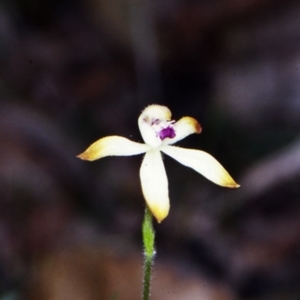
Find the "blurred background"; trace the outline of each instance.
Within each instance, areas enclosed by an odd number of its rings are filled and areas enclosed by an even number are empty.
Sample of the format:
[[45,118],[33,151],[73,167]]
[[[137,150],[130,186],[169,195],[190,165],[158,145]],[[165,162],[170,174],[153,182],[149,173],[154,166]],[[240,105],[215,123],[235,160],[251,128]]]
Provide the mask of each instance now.
[[155,224],[157,235],[157,257],[153,282],[152,299],[255,300],[300,300],[300,2],[291,0],[210,0],[84,0],[2,0],[0,4],[0,267],[0,300],[49,300],[140,299],[142,262],[141,224],[145,207],[139,180],[139,167],[143,157],[111,157],[91,163],[78,160],[76,156],[98,138],[108,135],[121,135],[142,143],[137,124],[137,118],[144,107],[153,103],[168,105],[175,120],[186,115],[196,118],[204,128],[202,134],[188,137],[180,145],[207,151],[219,160],[242,187],[237,190],[228,190],[217,186],[165,156],[164,160],[169,178],[171,205],[170,216],[161,224]]

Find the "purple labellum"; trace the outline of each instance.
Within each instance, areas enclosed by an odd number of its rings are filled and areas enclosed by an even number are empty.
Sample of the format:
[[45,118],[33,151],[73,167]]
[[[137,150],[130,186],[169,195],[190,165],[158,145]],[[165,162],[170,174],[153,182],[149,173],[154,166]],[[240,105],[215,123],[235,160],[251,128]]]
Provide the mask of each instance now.
[[174,138],[176,136],[175,132],[173,128],[169,126],[169,127],[163,129],[159,132],[159,136],[161,140],[164,140],[166,138]]

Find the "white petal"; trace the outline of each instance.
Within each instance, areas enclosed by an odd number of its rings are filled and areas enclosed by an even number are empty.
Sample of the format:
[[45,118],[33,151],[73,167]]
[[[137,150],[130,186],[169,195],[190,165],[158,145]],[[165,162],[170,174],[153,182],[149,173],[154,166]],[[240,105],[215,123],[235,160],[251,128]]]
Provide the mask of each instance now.
[[156,150],[149,150],[145,155],[140,170],[140,176],[142,187],[143,194],[145,198],[147,204],[149,208],[157,220],[159,223],[168,215],[170,204],[169,205],[168,181],[165,169],[161,155],[160,151]]
[[154,104],[149,106],[145,108],[141,114],[138,119],[138,125],[144,142],[152,147],[157,147],[161,145],[162,143],[161,139],[158,137],[157,133],[154,128],[153,124],[157,122],[162,122],[169,121],[171,117],[171,113],[169,109],[167,107],[159,105]]
[[165,139],[166,144],[173,144],[183,139],[189,135],[195,133],[199,134],[202,130],[201,126],[196,119],[195,119],[191,117],[183,117],[174,124],[173,127],[175,131],[176,136],[172,139],[168,138]]
[[198,150],[181,148],[174,146],[163,146],[160,150],[182,164],[193,169],[204,176],[208,179],[217,184],[223,186],[231,188],[235,188],[240,187],[232,178],[229,174],[219,162],[213,157],[209,154],[203,151]]
[[109,136],[100,139],[88,147],[82,154],[77,156],[82,159],[91,161],[102,158],[106,156],[128,156],[140,154],[145,152],[150,148],[147,145],[139,143],[134,142],[126,138],[118,136]]
[[159,146],[163,143],[162,142],[155,131],[151,125],[143,119],[140,119],[139,117],[139,121],[138,123],[140,131],[141,134],[144,141],[147,145],[149,145],[154,148]]

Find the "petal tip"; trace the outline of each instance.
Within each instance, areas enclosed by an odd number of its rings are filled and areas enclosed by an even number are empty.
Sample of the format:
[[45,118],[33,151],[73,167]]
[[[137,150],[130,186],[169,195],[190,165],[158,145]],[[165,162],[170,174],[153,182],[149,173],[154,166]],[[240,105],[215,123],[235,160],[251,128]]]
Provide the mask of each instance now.
[[233,188],[239,188],[241,185],[237,183],[234,184],[228,187]]
[[142,111],[141,115],[143,118],[146,117],[154,117],[169,120],[171,119],[171,112],[169,108],[165,106],[157,104],[152,104],[148,106]]
[[159,223],[160,223],[168,216],[170,208],[169,202],[169,198],[168,201],[165,203],[159,203],[152,201],[150,201],[146,199],[146,202],[151,212],[157,221]]
[[168,201],[162,201],[156,202],[157,198],[155,201],[152,201],[146,198],[146,202],[152,214],[157,221],[159,223],[160,223],[169,215],[170,207],[170,201],[168,197],[167,200]]
[[213,182],[221,186],[232,189],[239,188],[240,186],[240,184],[236,183],[232,178],[227,172],[226,170],[227,175],[228,176],[226,176],[215,181]]
[[85,159],[83,154],[85,153],[80,153],[82,154],[76,155],[76,157],[81,159],[84,160]]
[[168,216],[168,212],[166,213],[160,214],[162,213],[156,213],[158,212],[154,213],[152,212],[154,216],[159,224]]
[[200,134],[202,131],[202,127],[199,122],[195,119],[190,117],[189,120],[191,123],[195,131],[193,131],[197,134]]
[[91,160],[89,156],[86,152],[86,151],[76,156],[78,158],[82,160]]
[[199,122],[195,120],[196,122],[195,127],[195,131],[196,129],[195,133],[200,134],[202,132],[202,128]]
[[190,125],[189,126],[193,129],[193,133],[200,134],[202,131],[202,127],[199,122],[195,119],[191,117],[184,117],[180,120],[181,122],[182,123],[187,122],[185,123]]
[[230,182],[224,185],[225,187],[233,189],[238,188],[241,186],[241,185],[232,180]]

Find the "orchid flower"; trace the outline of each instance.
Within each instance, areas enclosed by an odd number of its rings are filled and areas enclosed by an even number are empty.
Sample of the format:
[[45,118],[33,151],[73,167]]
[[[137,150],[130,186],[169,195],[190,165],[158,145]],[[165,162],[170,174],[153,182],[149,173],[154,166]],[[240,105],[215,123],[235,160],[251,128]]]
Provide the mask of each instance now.
[[195,170],[211,181],[221,186],[232,188],[240,187],[218,161],[209,154],[200,150],[182,148],[172,145],[193,133],[200,133],[202,129],[199,123],[193,117],[183,117],[177,122],[171,120],[171,112],[167,107],[153,104],[147,107],[142,112],[138,119],[138,124],[140,132],[145,143],[138,143],[121,136],[110,136],[102,138],[98,140],[87,148],[88,149],[81,154],[77,156],[81,159],[91,161],[99,159],[108,156],[130,156],[145,153],[140,170],[140,177],[143,195],[149,208],[159,223],[166,218],[169,212],[170,204],[169,198],[168,181],[163,161],[161,152],[171,157],[180,163]]

